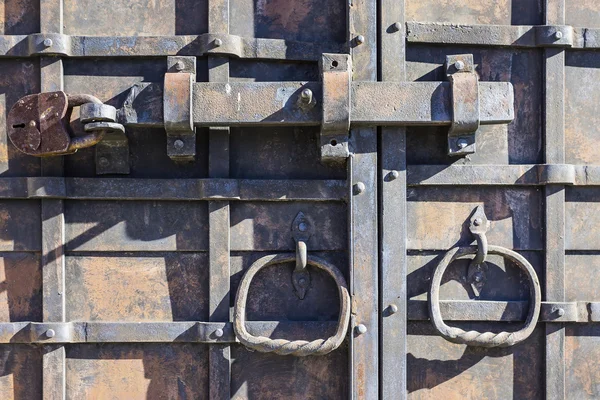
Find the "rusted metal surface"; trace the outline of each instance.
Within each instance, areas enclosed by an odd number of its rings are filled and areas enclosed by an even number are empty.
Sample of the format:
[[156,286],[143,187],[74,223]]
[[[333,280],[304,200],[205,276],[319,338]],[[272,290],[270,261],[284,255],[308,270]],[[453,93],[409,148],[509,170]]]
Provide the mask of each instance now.
[[[23,0],[6,2],[0,11],[0,92],[0,232],[0,359],[2,399],[116,398],[466,399],[598,399],[597,355],[600,315],[597,281],[600,167],[597,98],[600,5],[586,0],[510,1],[441,0],[369,1],[140,0]],[[127,133],[106,134],[99,144],[62,158],[33,158],[19,151],[9,140],[9,111],[22,97],[41,93],[90,93],[115,110]],[[310,267],[310,285],[302,300],[291,276],[312,255],[338,267],[352,293],[350,333],[336,350],[318,357],[289,357],[250,351],[236,339],[231,314],[233,295],[247,270],[265,255],[296,252],[299,258],[257,272],[248,291],[245,328],[250,335],[278,340],[311,341],[336,335],[340,304],[336,285],[327,273]],[[523,257],[543,282],[539,318],[529,318],[531,283],[515,262],[484,250],[451,263],[439,283],[439,313],[449,327],[512,337],[527,322],[538,325],[527,339],[508,348],[480,348],[447,342],[432,326],[427,295],[436,268],[447,249],[472,246],[473,209],[481,206],[490,223],[486,239]],[[324,52],[350,58],[353,67],[346,105],[335,110],[347,113],[348,161],[321,163],[321,125],[328,112],[318,63]],[[447,82],[446,57],[472,54],[472,76],[462,92],[479,101],[479,118],[459,109],[477,102],[453,101],[457,82]],[[448,128],[461,122],[476,125],[477,152],[455,158],[448,156]],[[164,125],[183,120],[197,136],[184,144],[196,152],[183,163],[167,155],[176,146]],[[101,109],[87,106],[62,120],[79,135],[89,123],[110,123]],[[301,211],[311,223],[312,234],[299,246],[289,225]],[[177,61],[185,61],[180,74],[195,72],[186,93],[168,86]],[[477,285],[473,259],[485,257],[484,285]],[[169,98],[191,113],[170,115],[164,101]],[[92,140],[107,125],[91,125]]]

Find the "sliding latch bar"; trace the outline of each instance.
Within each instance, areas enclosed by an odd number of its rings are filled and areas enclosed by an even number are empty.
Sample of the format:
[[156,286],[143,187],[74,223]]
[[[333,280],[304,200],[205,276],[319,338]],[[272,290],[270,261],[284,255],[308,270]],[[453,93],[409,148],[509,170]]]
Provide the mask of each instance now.
[[510,82],[479,82],[474,68],[472,55],[449,56],[447,64],[448,82],[352,82],[350,57],[345,54],[323,54],[320,65],[323,82],[233,82],[227,83],[195,82],[194,57],[169,57],[169,68],[163,83],[138,83],[130,89],[122,107],[117,113],[118,121],[127,127],[165,128],[168,138],[167,151],[170,157],[179,160],[193,159],[195,152],[194,132],[196,127],[305,126],[320,126],[319,146],[322,159],[327,162],[344,161],[350,153],[348,138],[350,127],[371,126],[449,126],[450,155],[465,155],[475,151],[475,132],[480,124],[509,124],[514,118],[514,92]]

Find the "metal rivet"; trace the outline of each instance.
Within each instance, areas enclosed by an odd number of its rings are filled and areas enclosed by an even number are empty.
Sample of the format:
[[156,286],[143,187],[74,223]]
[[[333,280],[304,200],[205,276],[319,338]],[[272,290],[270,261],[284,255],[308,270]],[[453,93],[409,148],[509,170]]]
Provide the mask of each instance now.
[[457,142],[457,144],[460,149],[465,149],[463,148],[467,147],[468,143],[466,139],[459,139]]
[[19,100],[18,103],[18,104],[23,105],[24,103],[24,101],[23,100]]
[[462,61],[459,60],[454,63],[455,68],[460,71],[461,70],[465,67],[465,65],[463,61]]
[[219,47],[222,46],[223,43],[222,40],[217,38],[217,39],[214,40],[214,43],[215,47]]
[[561,39],[563,37],[563,33],[561,31],[557,31],[556,33],[555,31],[554,38],[557,40]]
[[302,223],[299,223],[298,228],[299,231],[304,232],[308,229],[308,225],[304,222],[300,222]]
[[476,218],[473,222],[474,225],[476,226],[480,226],[483,222],[484,221],[480,218]]
[[45,40],[44,38],[43,45],[46,47],[51,47],[53,45],[53,41],[51,39],[47,38]]
[[558,316],[561,317],[565,314],[565,313],[564,309],[560,308],[558,308],[557,311]]
[[474,276],[474,281],[478,283],[482,281],[483,277],[480,272],[477,272]]
[[55,335],[55,331],[52,329],[48,329],[45,334],[49,338],[53,338]]
[[356,328],[357,333],[361,334],[365,334],[366,333],[368,329],[367,328],[364,324],[359,324]]
[[299,280],[298,278],[298,283],[303,286],[306,283],[306,279],[304,278],[300,278]]
[[181,61],[177,61],[174,66],[177,71],[182,71],[184,68],[185,67],[183,62]]
[[366,189],[365,185],[363,182],[359,182],[354,185],[354,192],[355,194],[359,194],[363,193]]
[[365,41],[365,39],[363,35],[358,35],[356,38],[356,43],[360,45],[364,43]]
[[182,149],[184,146],[184,142],[182,140],[178,139],[179,140],[175,140],[173,144],[176,149]]
[[394,314],[398,312],[398,306],[394,304],[392,304],[388,306],[388,309],[390,314]]
[[35,127],[36,126],[36,122],[32,120],[29,122],[29,126],[31,127]]
[[398,178],[399,176],[399,172],[395,170],[393,170],[387,175],[389,176],[389,180],[394,180]]
[[396,32],[400,31],[401,29],[401,24],[399,22],[395,22],[392,26],[393,30]]
[[215,337],[219,338],[223,337],[224,333],[222,329],[219,328],[214,331],[214,333]]
[[105,157],[100,157],[98,161],[98,164],[102,167],[107,167],[109,164],[109,160]]
[[54,93],[52,97],[54,98],[58,98],[59,97],[58,93]]
[[313,94],[311,90],[309,89],[304,89],[301,94],[301,97],[304,102],[308,104],[309,103],[312,101]]

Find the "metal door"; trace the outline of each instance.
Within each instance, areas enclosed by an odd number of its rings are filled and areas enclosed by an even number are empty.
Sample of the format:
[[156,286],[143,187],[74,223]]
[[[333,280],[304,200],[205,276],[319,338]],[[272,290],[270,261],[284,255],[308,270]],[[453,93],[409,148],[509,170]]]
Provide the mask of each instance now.
[[3,398],[28,399],[407,399],[566,399],[600,398],[598,351],[600,308],[594,283],[599,245],[594,240],[598,178],[595,113],[600,6],[581,0],[504,0],[496,2],[440,0],[301,0],[7,0],[2,3],[1,65],[0,228],[0,391]]

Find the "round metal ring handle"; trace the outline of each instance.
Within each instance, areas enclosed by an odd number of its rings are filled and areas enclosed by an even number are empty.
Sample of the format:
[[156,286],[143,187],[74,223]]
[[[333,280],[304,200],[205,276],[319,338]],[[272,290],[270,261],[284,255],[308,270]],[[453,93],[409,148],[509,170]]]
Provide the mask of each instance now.
[[338,288],[340,300],[340,311],[335,335],[326,339],[317,339],[312,341],[298,340],[293,341],[282,339],[272,339],[262,336],[252,336],[245,327],[246,317],[246,305],[249,288],[253,278],[260,270],[269,266],[296,261],[296,254],[279,254],[266,256],[256,261],[248,270],[243,277],[238,288],[235,301],[233,326],[236,336],[241,343],[247,347],[262,352],[273,352],[280,355],[293,355],[297,356],[322,355],[329,353],[340,346],[346,335],[350,318],[350,298],[346,282],[342,274],[336,267],[321,259],[313,256],[308,256],[307,263],[328,273],[334,280]]
[[454,247],[446,253],[435,270],[428,295],[430,316],[433,326],[442,337],[451,342],[472,346],[487,347],[505,347],[512,346],[528,338],[534,329],[540,313],[541,303],[541,291],[538,277],[530,263],[522,255],[503,247],[490,245],[487,253],[500,255],[513,262],[526,273],[530,282],[530,298],[528,315],[524,326],[520,331],[495,333],[489,332],[465,331],[456,327],[451,327],[445,324],[441,315],[439,299],[439,291],[443,275],[449,265],[454,261],[467,255],[477,254],[477,247]]

